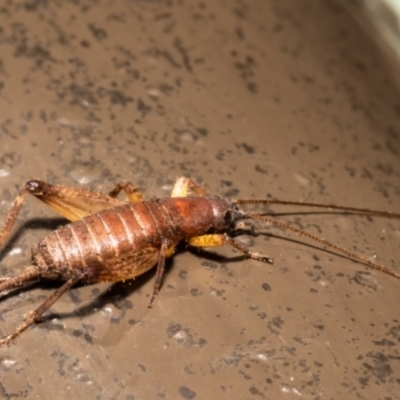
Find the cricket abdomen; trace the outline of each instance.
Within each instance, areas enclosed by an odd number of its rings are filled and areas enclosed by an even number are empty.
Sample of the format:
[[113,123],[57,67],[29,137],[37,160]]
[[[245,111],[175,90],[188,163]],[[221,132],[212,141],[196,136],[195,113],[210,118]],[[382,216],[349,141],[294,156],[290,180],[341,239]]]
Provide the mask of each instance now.
[[104,210],[59,228],[43,239],[33,250],[33,260],[43,271],[43,275],[64,279],[68,279],[78,270],[84,272],[86,282],[117,281],[132,278],[143,273],[154,265],[157,261],[162,242],[167,239],[170,246],[174,246],[181,240],[206,231],[212,226],[213,215],[211,206],[207,198],[197,198],[169,199],[132,203]]

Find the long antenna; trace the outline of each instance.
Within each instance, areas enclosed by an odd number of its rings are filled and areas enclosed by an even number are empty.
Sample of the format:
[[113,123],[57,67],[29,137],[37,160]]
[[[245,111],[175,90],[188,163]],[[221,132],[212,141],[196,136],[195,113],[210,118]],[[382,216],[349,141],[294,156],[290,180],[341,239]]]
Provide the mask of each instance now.
[[257,205],[255,204],[274,205],[289,205],[307,207],[312,207],[325,209],[332,210],[337,210],[346,211],[363,214],[373,215],[394,218],[400,218],[400,213],[396,213],[385,211],[374,210],[366,208],[360,208],[343,206],[332,204],[323,204],[307,202],[295,201],[291,201],[272,199],[238,199],[233,201],[233,203],[242,205],[243,204],[250,204]]
[[[400,279],[400,274],[380,264],[374,263],[370,261],[366,258],[355,253],[330,242],[325,239],[310,233],[297,228],[284,222],[262,215],[254,213],[246,213],[245,217],[266,222],[279,227],[293,232],[299,235],[315,241],[333,249],[337,251],[352,259],[368,266],[374,269],[395,277]],[[396,216],[400,216],[399,214],[393,214]]]

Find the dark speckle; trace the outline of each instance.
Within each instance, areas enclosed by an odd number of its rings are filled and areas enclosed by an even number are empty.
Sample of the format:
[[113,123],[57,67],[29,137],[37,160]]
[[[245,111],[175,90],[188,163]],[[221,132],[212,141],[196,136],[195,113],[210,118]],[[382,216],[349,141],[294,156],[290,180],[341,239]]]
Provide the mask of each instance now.
[[193,296],[197,296],[201,295],[201,291],[198,290],[200,289],[194,288],[190,290],[190,294]]
[[21,45],[17,47],[15,53],[13,54],[17,57],[23,56],[31,58],[34,58],[38,60],[43,60],[55,62],[56,61],[48,50],[38,45],[35,45],[31,47],[29,47],[25,44],[21,44]]
[[243,377],[245,380],[250,380],[251,378],[251,376],[247,374],[242,371],[239,371],[239,372]]
[[253,82],[249,82],[247,85],[248,90],[252,93],[257,93],[258,91],[258,86],[257,84]]
[[314,77],[310,76],[303,76],[302,78],[305,83],[311,84],[315,82],[315,81]]
[[152,107],[146,104],[142,99],[138,99],[137,108],[140,113],[142,117],[145,117],[147,113],[151,111]]
[[362,377],[358,379],[359,383],[363,386],[369,385],[368,384],[368,380],[369,379],[365,378]]
[[230,187],[233,185],[232,181],[225,180],[221,180],[221,186],[225,186]]
[[[250,92],[255,93],[258,91],[258,85],[255,83],[253,81],[255,75],[255,71],[257,64],[255,60],[252,56],[248,55],[243,61],[237,61],[233,64],[239,72],[241,77],[246,83],[247,87]],[[236,57],[236,53],[230,53]]]
[[12,169],[17,167],[17,166],[21,164],[22,159],[21,155],[15,152],[6,152],[1,155],[0,160],[0,165],[5,166],[6,166]]
[[361,61],[356,61],[355,60],[354,65],[358,71],[363,72],[367,71],[366,70],[366,67],[364,63]]
[[107,34],[106,30],[103,29],[95,26],[94,24],[89,24],[88,27],[94,36],[98,41],[100,41],[106,38],[107,38],[108,34]]
[[370,171],[366,168],[362,168],[361,178],[371,179],[372,181],[373,177],[373,176]]
[[196,132],[200,134],[201,136],[206,137],[208,134],[209,133],[207,129],[206,128],[202,128],[198,127],[200,128],[196,128]]
[[144,365],[140,364],[138,364],[139,369],[140,367],[141,372],[145,373],[147,370],[147,369]]
[[228,198],[232,198],[238,195],[239,193],[239,191],[237,189],[233,188],[224,192],[224,196]]
[[372,360],[372,364],[367,362],[363,363],[363,367],[376,378],[383,383],[389,376],[393,374],[393,370],[388,361],[389,361],[388,357],[382,353],[373,353],[371,352],[366,355]]
[[119,104],[125,106],[129,103],[134,101],[132,97],[126,95],[121,91],[117,90],[113,90],[107,89],[103,87],[101,87],[97,90],[97,94],[100,98],[108,96],[112,104]]
[[250,390],[249,388],[251,394],[254,395],[259,395],[261,394],[259,390],[256,387],[252,386],[251,388],[250,386]]
[[246,15],[244,10],[237,8],[236,8],[233,10],[235,15],[239,18],[243,20],[246,19]]
[[324,330],[324,326],[320,324],[321,325],[315,325],[314,327],[320,330]]
[[244,34],[243,30],[239,27],[237,28],[236,28],[235,32],[237,37],[239,40],[243,40],[244,38]]
[[255,167],[255,171],[265,174],[268,172],[257,164]]
[[245,143],[241,143],[240,146],[249,154],[254,154],[255,152],[254,147],[250,146],[249,145]]
[[203,338],[199,338],[198,342],[198,346],[201,348],[207,345],[207,341]]
[[314,365],[317,367],[322,368],[323,367],[323,363],[322,363],[315,361],[314,360]]
[[186,279],[187,277],[187,271],[183,270],[182,269],[179,273],[179,277],[182,279]]
[[161,57],[165,59],[169,64],[175,68],[181,68],[181,66],[172,56],[169,52],[155,48],[147,52],[149,54],[155,57]]
[[43,8],[47,6],[47,2],[38,0],[32,0],[34,1],[29,1],[24,3],[23,6],[26,11],[31,11],[29,12],[36,11],[42,6]]
[[88,41],[84,40],[83,39],[80,43],[82,47],[87,48],[91,47],[90,46],[90,43]]
[[181,40],[182,39],[176,38],[175,42],[174,44],[176,49],[178,50],[182,57],[183,64],[187,70],[187,71],[192,72],[192,68],[190,63],[190,59],[187,51],[183,46]]
[[270,291],[272,290],[270,285],[266,283],[263,283],[262,285],[262,289],[264,289],[266,291]]
[[392,341],[390,341],[386,339],[382,339],[381,341],[373,341],[374,344],[380,346],[385,346],[390,347],[395,346],[395,343]]
[[174,335],[182,328],[181,324],[177,323],[170,323],[167,329],[167,336],[170,338]]
[[219,150],[217,154],[216,155],[216,159],[220,161],[223,161],[224,159],[225,154],[224,153],[223,151]]
[[218,265],[217,264],[210,261],[204,261],[200,264],[204,267],[209,270],[214,270],[218,268]]
[[386,132],[389,137],[393,139],[399,139],[399,134],[392,126],[388,126],[386,129]]
[[280,316],[273,318],[272,321],[273,325],[278,328],[280,329],[284,323],[284,322]]
[[110,99],[111,103],[116,104],[120,104],[124,106],[126,106],[128,102],[133,102],[133,99],[129,96],[125,96],[121,91],[113,90],[111,91],[110,92]]
[[183,386],[179,388],[179,394],[183,397],[181,398],[188,399],[193,399],[196,397],[196,393],[192,390],[189,388],[185,386]]
[[118,309],[124,310],[125,309],[131,309],[133,308],[133,304],[129,299],[122,297],[121,298],[117,298],[114,303],[115,307]]
[[385,163],[379,162],[375,165],[375,168],[388,176],[391,176],[394,172],[393,168],[392,167],[389,163]]

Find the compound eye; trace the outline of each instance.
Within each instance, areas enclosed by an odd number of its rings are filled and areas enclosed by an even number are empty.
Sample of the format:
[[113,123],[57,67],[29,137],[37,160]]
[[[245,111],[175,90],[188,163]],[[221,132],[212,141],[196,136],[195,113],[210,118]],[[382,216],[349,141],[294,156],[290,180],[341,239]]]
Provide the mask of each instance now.
[[226,223],[231,224],[235,221],[235,213],[233,211],[229,210],[225,212],[224,219]]

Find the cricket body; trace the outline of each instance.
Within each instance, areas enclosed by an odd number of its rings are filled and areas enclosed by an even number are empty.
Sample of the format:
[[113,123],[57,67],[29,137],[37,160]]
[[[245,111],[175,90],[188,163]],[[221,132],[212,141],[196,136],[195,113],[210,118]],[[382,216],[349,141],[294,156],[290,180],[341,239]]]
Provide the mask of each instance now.
[[[249,251],[244,245],[228,235],[239,229],[240,221],[247,219],[259,220],[282,228],[316,241],[358,262],[399,278],[400,274],[316,236],[273,218],[260,214],[243,211],[239,206],[246,204],[274,204],[316,207],[398,218],[400,214],[341,206],[262,199],[252,199],[230,200],[208,195],[203,189],[187,178],[181,177],[176,181],[170,197],[146,201],[136,187],[130,181],[122,181],[107,195],[82,189],[50,184],[36,180],[28,181],[15,200],[0,234],[0,248],[4,244],[15,222],[25,197],[29,193],[41,200],[72,222],[53,231],[32,248],[32,264],[19,274],[9,278],[0,278],[0,292],[42,277],[63,280],[64,284],[36,309],[28,314],[23,322],[11,333],[0,340],[0,346],[7,344],[33,323],[76,283],[116,282],[135,278],[157,265],[154,288],[148,306],[153,304],[161,287],[166,257],[172,256],[178,243],[185,240],[189,246],[204,247],[230,245],[247,257],[266,263],[274,262],[270,257]],[[130,202],[124,202],[116,198],[120,191],[125,191]]]

